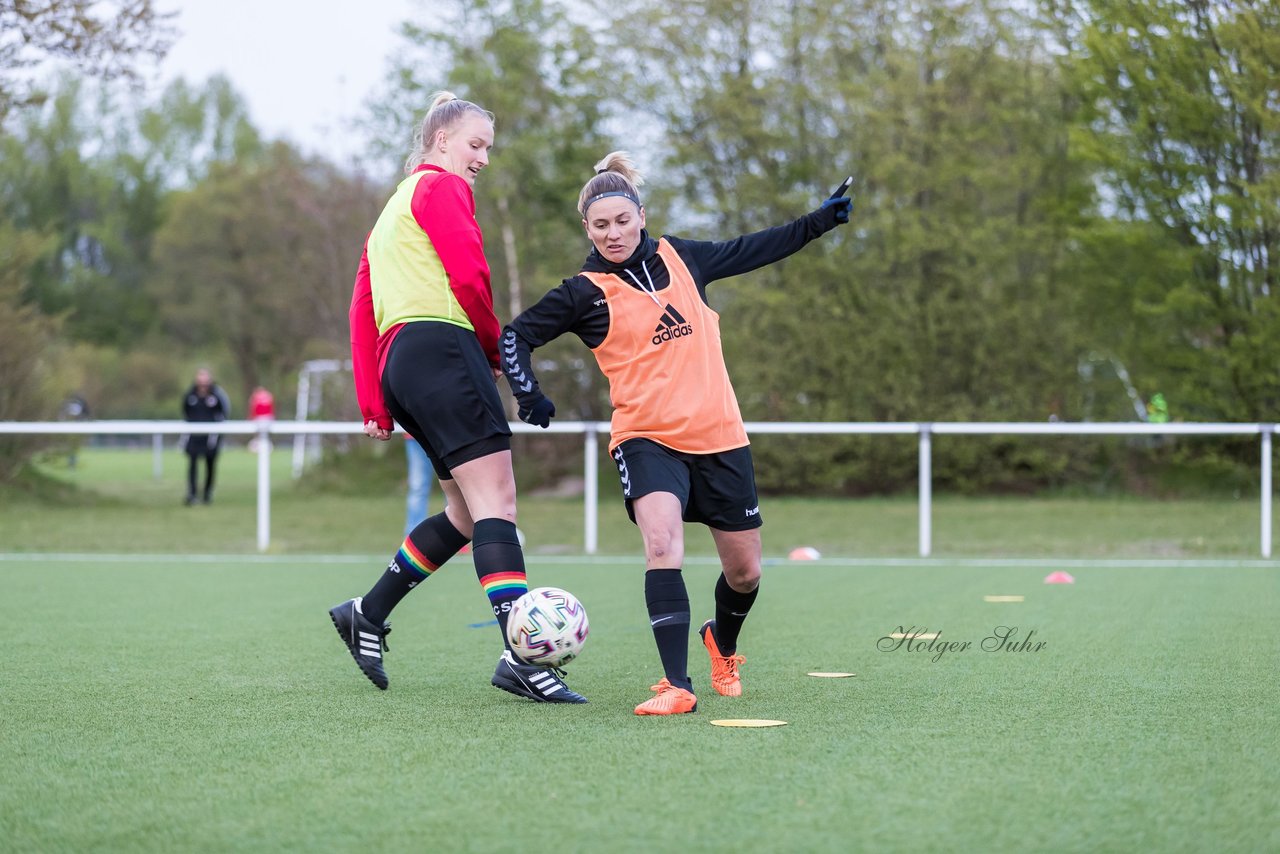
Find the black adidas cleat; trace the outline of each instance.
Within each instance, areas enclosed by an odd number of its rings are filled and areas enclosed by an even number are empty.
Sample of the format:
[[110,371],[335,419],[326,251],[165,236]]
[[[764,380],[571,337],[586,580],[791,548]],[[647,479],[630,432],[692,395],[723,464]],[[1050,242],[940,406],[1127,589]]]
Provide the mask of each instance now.
[[379,689],[386,690],[388,686],[388,679],[384,670],[382,653],[389,650],[385,639],[391,628],[388,622],[380,628],[364,617],[360,610],[361,598],[355,598],[330,609],[329,614],[338,633],[344,641],[360,669]]
[[586,698],[568,688],[562,678],[563,672],[555,668],[544,668],[522,663],[515,659],[509,650],[504,650],[492,679],[493,685],[510,693],[540,702],[553,703],[587,703]]

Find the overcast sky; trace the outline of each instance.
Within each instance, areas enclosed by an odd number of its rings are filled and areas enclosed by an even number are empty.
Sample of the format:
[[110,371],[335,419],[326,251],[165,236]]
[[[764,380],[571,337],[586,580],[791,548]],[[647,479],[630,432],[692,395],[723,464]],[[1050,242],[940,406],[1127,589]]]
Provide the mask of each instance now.
[[178,13],[173,23],[180,34],[154,79],[157,91],[178,76],[198,85],[215,73],[224,73],[247,102],[255,125],[267,136],[289,138],[308,152],[325,153],[338,162],[362,152],[368,141],[354,117],[361,115],[363,102],[385,80],[389,59],[399,40],[395,33],[400,23],[422,13],[421,8],[430,4],[413,0],[203,0],[157,0],[158,10]]

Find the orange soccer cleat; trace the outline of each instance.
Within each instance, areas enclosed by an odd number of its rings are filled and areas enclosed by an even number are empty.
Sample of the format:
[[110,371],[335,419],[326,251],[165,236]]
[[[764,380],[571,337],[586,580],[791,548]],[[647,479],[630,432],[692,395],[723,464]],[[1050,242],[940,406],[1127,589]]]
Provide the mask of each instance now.
[[657,695],[635,707],[635,715],[665,715],[691,713],[697,711],[697,698],[692,692],[672,685],[665,676],[655,685],[650,687]]
[[721,653],[714,635],[714,620],[709,620],[698,630],[711,660],[711,679],[713,687],[719,695],[734,697],[742,695],[742,688],[738,667],[745,662],[745,656],[734,654],[726,656]]

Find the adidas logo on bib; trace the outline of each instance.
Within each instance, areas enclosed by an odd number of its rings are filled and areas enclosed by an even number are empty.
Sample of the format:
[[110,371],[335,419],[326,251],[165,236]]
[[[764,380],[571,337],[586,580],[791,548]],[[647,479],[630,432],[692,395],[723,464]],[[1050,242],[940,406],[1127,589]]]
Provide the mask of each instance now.
[[658,324],[655,328],[652,340],[653,345],[659,345],[674,338],[691,335],[693,331],[692,327],[671,304],[667,304]]

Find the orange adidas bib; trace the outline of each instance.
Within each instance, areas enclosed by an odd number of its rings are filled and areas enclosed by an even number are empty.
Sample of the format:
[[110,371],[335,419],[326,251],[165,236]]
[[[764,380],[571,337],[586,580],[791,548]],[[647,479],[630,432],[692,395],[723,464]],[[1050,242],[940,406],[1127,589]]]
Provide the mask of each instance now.
[[689,271],[668,241],[661,239],[657,249],[670,275],[670,286],[654,294],[634,287],[616,274],[582,272],[604,292],[610,315],[610,328],[603,342],[592,351],[609,382],[612,413],[610,451],[630,438],[648,438],[674,450],[698,454],[718,453],[750,444],[723,358],[718,315],[703,301]]

